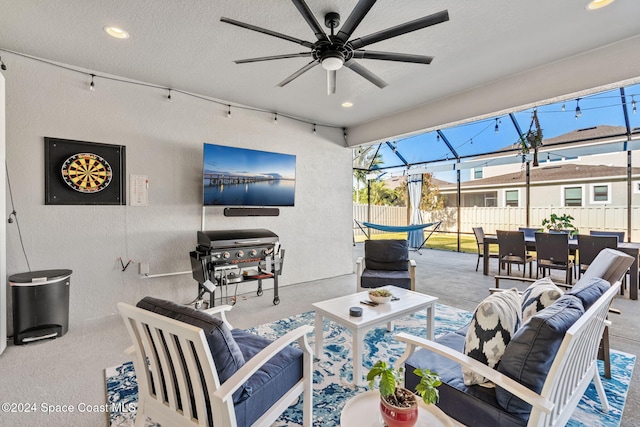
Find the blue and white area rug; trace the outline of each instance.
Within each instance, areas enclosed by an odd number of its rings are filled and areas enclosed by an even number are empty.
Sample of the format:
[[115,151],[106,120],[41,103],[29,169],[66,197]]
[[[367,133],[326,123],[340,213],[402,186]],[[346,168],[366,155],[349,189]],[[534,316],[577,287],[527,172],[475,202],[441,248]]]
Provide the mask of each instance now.
[[[350,398],[366,390],[366,388],[352,385],[351,334],[346,328],[325,319],[324,330],[324,352],[322,360],[314,362],[314,426],[330,427],[339,426],[341,409]],[[589,386],[567,426],[574,427],[619,426],[624,408],[626,396],[636,357],[632,355],[611,350],[612,378],[608,380],[602,376],[610,407],[608,415],[601,412],[598,398],[593,384]],[[137,385],[132,361],[119,366],[106,369],[107,398],[112,408],[123,410],[110,413],[110,427],[133,426],[137,401]],[[388,332],[384,326],[369,331],[365,337],[365,349],[363,353],[363,364],[367,370],[378,359],[394,361],[402,354],[404,347],[392,337],[402,331],[423,337],[426,318],[426,311],[395,321],[395,332]],[[471,313],[437,303],[435,313],[435,333],[436,337],[458,329],[470,321]],[[249,329],[253,332],[268,338],[274,339],[299,326],[314,324],[314,312],[309,312]],[[289,408],[274,425],[279,427],[300,425],[302,417],[302,405],[298,404]],[[309,339],[312,349],[315,339],[312,334]],[[148,420],[146,426],[161,426]],[[603,372],[602,362],[599,362],[600,373]]]

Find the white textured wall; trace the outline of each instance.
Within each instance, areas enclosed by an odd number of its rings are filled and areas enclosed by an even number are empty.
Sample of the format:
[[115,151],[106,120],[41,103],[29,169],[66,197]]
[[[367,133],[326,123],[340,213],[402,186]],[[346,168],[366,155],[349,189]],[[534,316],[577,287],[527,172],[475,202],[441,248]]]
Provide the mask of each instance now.
[[[197,285],[190,274],[152,279],[140,279],[136,262],[149,261],[151,274],[191,270],[188,252],[196,247],[196,231],[201,228],[202,198],[202,142],[293,154],[297,156],[296,207],[281,208],[279,217],[226,218],[221,208],[207,208],[206,229],[267,228],[279,235],[286,254],[281,286],[352,273],[352,253],[351,150],[344,147],[342,131],[318,126],[317,135],[312,134],[311,125],[280,117],[276,126],[266,113],[233,109],[231,118],[226,118],[226,107],[172,92],[173,102],[169,103],[163,90],[97,79],[95,92],[89,91],[86,76],[27,59],[15,57],[6,73],[7,133],[6,154],[16,208],[32,270],[72,268],[70,324],[115,313],[117,301],[135,302],[147,294],[186,303],[196,297]],[[129,174],[149,175],[149,207],[111,206],[48,206],[44,204],[44,136],[126,146],[127,182]],[[7,275],[28,271],[14,222],[7,230]],[[132,265],[122,273],[117,257],[134,260]],[[271,292],[264,292],[264,307],[271,305]],[[240,290],[255,292],[255,282]]]

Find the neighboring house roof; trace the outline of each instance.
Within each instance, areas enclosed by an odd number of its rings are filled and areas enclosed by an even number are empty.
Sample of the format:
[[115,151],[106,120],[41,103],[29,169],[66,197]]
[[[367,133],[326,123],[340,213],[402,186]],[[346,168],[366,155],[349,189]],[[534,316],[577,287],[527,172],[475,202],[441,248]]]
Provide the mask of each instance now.
[[[564,148],[575,146],[582,146],[592,144],[599,144],[606,143],[606,139],[610,138],[614,139],[626,135],[626,127],[620,126],[599,125],[598,126],[575,130],[552,138],[543,138],[542,145],[538,151],[545,151],[546,148],[560,145]],[[492,158],[496,157],[496,153],[512,153],[519,150],[517,141],[516,143],[498,149],[493,153],[475,157],[475,159]],[[638,128],[633,128],[632,132],[637,134]]]
[[[530,183],[537,183],[559,181],[569,181],[578,182],[586,179],[604,177],[617,177],[622,178],[626,177],[627,171],[626,167],[621,167],[601,165],[587,165],[571,163],[571,164],[544,166],[531,168],[530,173]],[[519,172],[511,173],[485,178],[473,180],[461,183],[461,187],[474,187],[493,186],[516,185],[524,185],[525,181],[524,170]],[[454,184],[447,183],[448,185],[439,186],[440,190],[452,188],[456,188]],[[632,175],[636,175],[640,174],[640,168],[634,167],[632,170]]]

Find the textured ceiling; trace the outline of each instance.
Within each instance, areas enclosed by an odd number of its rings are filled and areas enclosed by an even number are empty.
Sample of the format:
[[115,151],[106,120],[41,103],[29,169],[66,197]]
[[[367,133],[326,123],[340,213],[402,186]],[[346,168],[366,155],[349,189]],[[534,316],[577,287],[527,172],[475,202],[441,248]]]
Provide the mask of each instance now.
[[[236,65],[232,60],[306,51],[304,46],[220,22],[223,16],[313,42],[316,37],[291,1],[219,0],[55,0],[0,0],[0,48],[102,73],[133,79],[297,117],[317,123],[346,127],[356,126],[498,81],[508,77],[639,35],[640,1],[620,0],[600,11],[586,11],[586,0],[486,1],[450,0],[379,0],[352,35],[359,37],[446,9],[450,16],[450,21],[372,45],[365,49],[435,56],[430,65],[368,60],[357,60],[389,84],[381,90],[346,67],[337,71],[337,94],[327,96],[325,71],[318,65],[283,88],[275,85],[310,61],[307,57]],[[355,0],[306,0],[322,27],[326,12],[337,11],[344,21],[356,4]],[[106,25],[119,25],[132,35],[128,40],[115,40],[101,30]],[[12,54],[0,52],[9,68]],[[349,110],[340,106],[346,100],[355,104]]]

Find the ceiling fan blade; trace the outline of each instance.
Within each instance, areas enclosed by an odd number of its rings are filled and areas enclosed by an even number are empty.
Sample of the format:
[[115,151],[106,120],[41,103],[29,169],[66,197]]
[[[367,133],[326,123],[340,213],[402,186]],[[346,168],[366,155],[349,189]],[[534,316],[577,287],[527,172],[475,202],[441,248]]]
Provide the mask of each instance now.
[[328,37],[320,25],[308,6],[304,0],[292,0],[292,1],[303,17],[307,23],[311,28],[314,32],[318,40],[323,41],[328,41]]
[[369,59],[402,62],[425,64],[430,64],[434,58],[430,56],[388,52],[357,50],[353,52],[353,58],[360,59]]
[[367,69],[363,66],[356,62],[350,60],[344,63],[344,65],[371,82],[372,83],[382,89],[387,86],[387,83]]
[[301,52],[303,53],[288,54],[260,57],[246,59],[233,61],[237,64],[249,63],[256,62],[274,60],[281,59],[285,59],[299,57],[308,57],[312,56],[312,52]]
[[340,29],[336,37],[343,42],[341,43],[346,43],[349,39],[356,28],[372,7],[376,2],[376,0],[360,0],[351,13]]
[[313,43],[299,39],[280,33],[263,28],[224,17],[220,17],[221,22],[222,22],[238,26],[247,29],[279,38],[299,44],[309,48],[313,48]]
[[289,83],[301,75],[320,63],[316,60],[313,60],[303,67],[288,77],[277,85],[278,87],[282,87]]
[[327,94],[330,95],[335,94],[336,90],[336,70],[327,70]]
[[449,19],[448,11],[446,10],[402,24],[347,42],[354,49],[359,49],[370,44],[376,43],[384,40],[402,35],[410,32],[448,21]]

